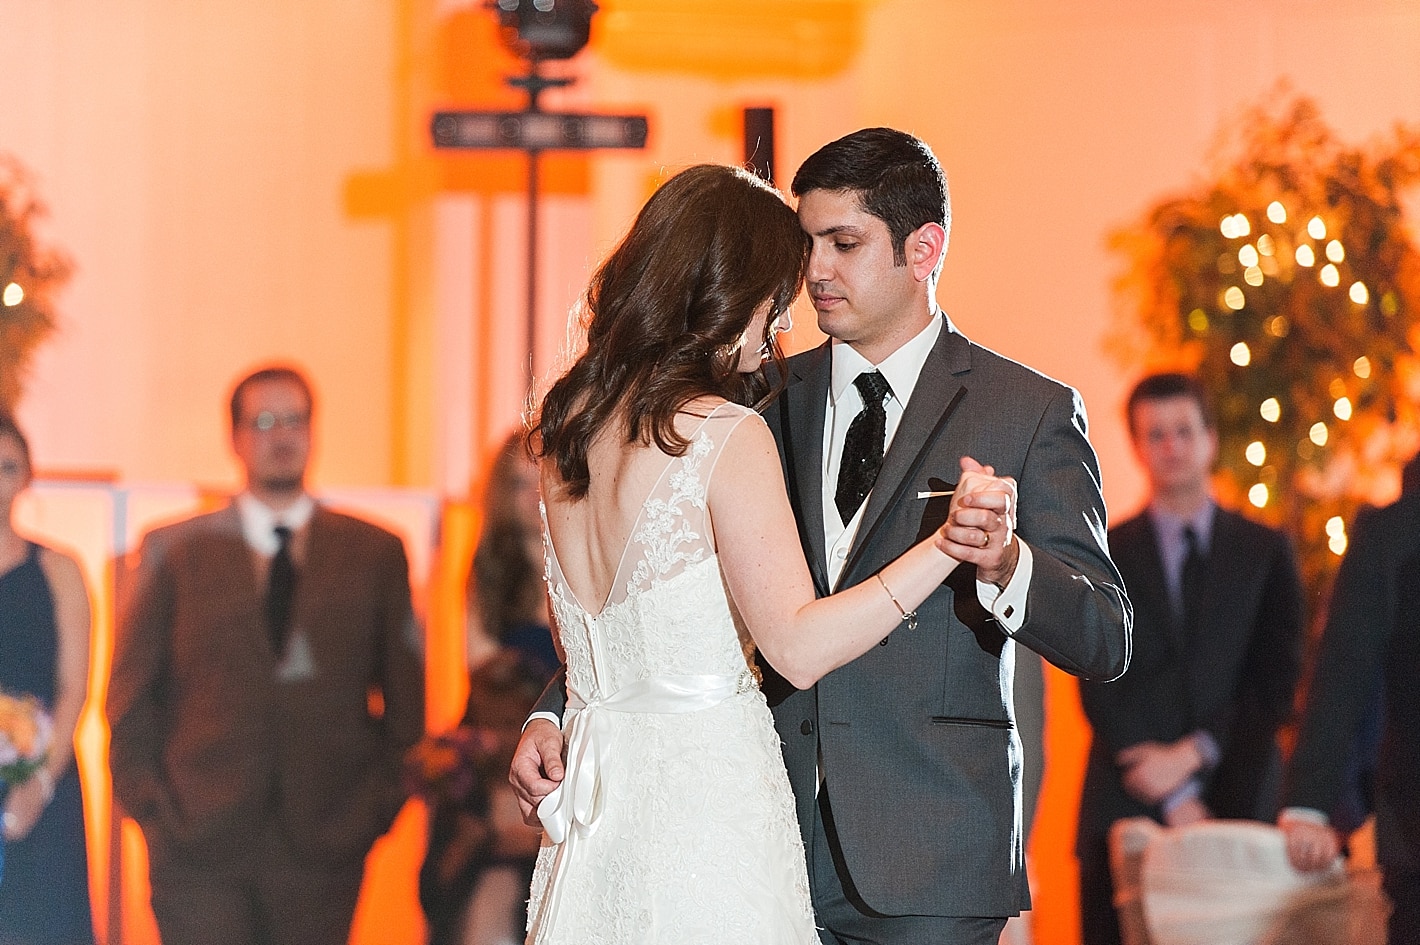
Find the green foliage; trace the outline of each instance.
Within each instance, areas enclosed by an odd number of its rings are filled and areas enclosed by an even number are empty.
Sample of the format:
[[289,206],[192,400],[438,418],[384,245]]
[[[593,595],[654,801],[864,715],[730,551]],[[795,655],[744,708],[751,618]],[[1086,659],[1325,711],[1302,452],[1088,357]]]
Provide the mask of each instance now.
[[[1111,246],[1129,261],[1117,285],[1118,320],[1111,347],[1125,366],[1194,371],[1213,399],[1221,437],[1217,486],[1220,498],[1288,531],[1298,544],[1305,581],[1319,596],[1325,592],[1345,544],[1344,528],[1360,504],[1389,502],[1399,491],[1399,466],[1420,443],[1420,258],[1406,228],[1403,193],[1420,175],[1420,128],[1398,127],[1390,137],[1359,149],[1342,145],[1309,99],[1288,97],[1280,108],[1254,107],[1224,135],[1215,172],[1189,192],[1159,201],[1137,223],[1112,235]],[[1275,420],[1263,416],[1270,400],[1278,405]]]
[[20,396],[24,372],[34,349],[55,328],[54,297],[71,272],[71,264],[61,252],[42,245],[34,232],[35,222],[45,211],[33,195],[30,176],[19,162],[11,156],[0,153],[0,411],[12,412]]

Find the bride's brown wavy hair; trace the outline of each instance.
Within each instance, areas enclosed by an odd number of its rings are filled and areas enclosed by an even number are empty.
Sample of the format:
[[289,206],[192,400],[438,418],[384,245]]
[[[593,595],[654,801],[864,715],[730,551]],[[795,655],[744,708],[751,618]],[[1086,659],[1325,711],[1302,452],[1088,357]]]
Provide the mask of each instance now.
[[621,424],[626,443],[653,443],[668,455],[683,455],[689,442],[674,429],[675,415],[690,401],[709,394],[749,406],[764,400],[771,392],[762,370],[742,375],[736,369],[743,338],[755,310],[768,299],[771,304],[770,326],[801,291],[809,243],[779,191],[739,167],[698,164],[672,177],[647,201],[624,239],[593,275],[585,295],[586,350],[546,394],[533,427],[536,454],[553,460],[570,497],[585,497],[589,484],[588,449],[595,436],[613,422]]

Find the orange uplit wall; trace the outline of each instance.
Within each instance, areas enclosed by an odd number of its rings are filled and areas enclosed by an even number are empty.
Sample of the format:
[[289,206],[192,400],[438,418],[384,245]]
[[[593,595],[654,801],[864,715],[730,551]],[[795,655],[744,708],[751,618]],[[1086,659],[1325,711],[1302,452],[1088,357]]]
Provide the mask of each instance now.
[[[645,151],[550,155],[543,161],[535,354],[526,351],[524,162],[518,155],[438,153],[429,143],[429,116],[438,107],[517,108],[521,95],[502,83],[518,64],[499,44],[491,12],[475,0],[144,0],[0,0],[5,52],[0,57],[0,147],[27,163],[51,211],[43,232],[76,260],[58,332],[39,352],[20,413],[42,468],[128,485],[212,492],[235,484],[222,415],[230,383],[251,364],[279,357],[307,367],[320,391],[315,483],[319,489],[401,489],[442,505],[442,545],[429,538],[432,720],[450,721],[462,698],[461,575],[478,514],[465,500],[492,448],[521,417],[529,376],[550,377],[567,353],[567,317],[593,264],[611,247],[658,179],[694,161],[741,161],[740,109],[773,106],[780,182],[819,144],[859,127],[886,123],[915,132],[934,146],[951,179],[955,221],[939,299],[966,334],[1080,388],[1089,407],[1112,517],[1123,518],[1141,502],[1141,479],[1128,451],[1119,405],[1140,368],[1110,361],[1101,344],[1112,324],[1107,233],[1200,172],[1217,127],[1284,79],[1316,100],[1343,138],[1358,140],[1420,115],[1420,9],[1411,0],[1185,0],[1167,3],[1106,0],[601,0],[588,51],[548,70],[578,77],[572,88],[545,93],[545,108],[646,113],[651,135]],[[1038,942],[1071,945],[1075,936],[1073,817],[1087,736],[1071,681],[1051,673],[1045,794],[1032,846]],[[420,858],[418,822],[405,822],[380,852],[357,925],[357,942],[414,944],[422,933],[409,896],[409,872]],[[794,346],[816,342],[810,311],[800,308]]]

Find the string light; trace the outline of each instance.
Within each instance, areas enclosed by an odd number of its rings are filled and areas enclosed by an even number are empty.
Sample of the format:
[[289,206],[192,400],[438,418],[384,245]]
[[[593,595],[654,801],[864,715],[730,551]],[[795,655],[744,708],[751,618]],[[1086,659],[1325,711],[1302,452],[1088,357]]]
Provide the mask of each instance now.
[[1252,266],[1247,268],[1244,274],[1244,281],[1253,286],[1259,286],[1263,284],[1264,280],[1264,275],[1262,269],[1257,266]]
[[1259,409],[1260,414],[1265,421],[1272,423],[1277,423],[1281,415],[1280,402],[1274,397],[1263,401]]
[[1318,216],[1314,216],[1307,224],[1307,232],[1310,237],[1316,240],[1320,240],[1326,238],[1326,226],[1323,220]]
[[1277,225],[1285,222],[1287,218],[1287,214],[1284,206],[1278,201],[1275,200],[1268,205],[1266,213],[1269,220]]
[[1238,250],[1238,259],[1241,265],[1245,267],[1252,267],[1257,265],[1259,260],[1259,251],[1251,244],[1246,244]]
[[[1273,256],[1275,252],[1275,245],[1272,237],[1268,234],[1261,234],[1257,241],[1257,250],[1263,257]],[[1282,221],[1273,221],[1277,223]]]
[[1370,359],[1364,355],[1355,359],[1352,366],[1353,373],[1359,378],[1366,379],[1370,377],[1372,369]]
[[1245,306],[1245,297],[1243,292],[1239,287],[1233,286],[1225,290],[1223,297],[1224,304],[1229,308],[1235,311],[1242,310]]
[[3,295],[0,299],[6,307],[13,307],[18,305],[24,300],[24,292],[22,288],[18,283],[10,282],[3,291]]
[[1319,278],[1322,283],[1329,287],[1335,287],[1339,285],[1340,278],[1339,271],[1334,264],[1329,263],[1322,267],[1319,273]]
[[1319,420],[1310,427],[1308,435],[1310,440],[1317,446],[1325,446],[1328,440],[1329,431],[1325,423]]
[[1223,218],[1220,223],[1220,230],[1223,236],[1230,239],[1244,237],[1250,234],[1250,224],[1245,214],[1239,212]]
[[1209,325],[1207,314],[1200,308],[1196,308],[1189,313],[1188,322],[1190,329],[1197,333],[1203,333],[1208,329]]
[[1267,505],[1269,498],[1269,491],[1267,486],[1262,483],[1256,483],[1249,489],[1248,496],[1250,503],[1255,507],[1262,508]]
[[1345,260],[1345,252],[1343,247],[1339,240],[1333,239],[1326,244],[1325,251],[1326,258],[1334,263],[1339,263]]
[[1249,346],[1244,342],[1237,342],[1231,347],[1229,356],[1231,360],[1235,365],[1242,366],[1246,366],[1250,363],[1251,357]]
[[1254,441],[1246,447],[1245,456],[1248,462],[1254,466],[1260,467],[1265,463],[1267,452],[1265,444],[1260,441]]
[[1356,305],[1365,305],[1369,300],[1369,291],[1362,281],[1356,281],[1351,286],[1349,290],[1349,297]]
[[1347,539],[1344,520],[1339,516],[1333,516],[1325,523],[1325,531],[1328,537],[1328,548],[1338,556],[1345,552],[1347,545]]
[[1309,244],[1300,244],[1295,251],[1295,258],[1298,265],[1305,267],[1312,267],[1315,263],[1315,255],[1313,250]]
[[1343,396],[1336,399],[1333,405],[1333,413],[1339,420],[1346,421],[1351,419],[1353,412],[1352,403],[1348,397]]
[[1265,328],[1267,332],[1275,337],[1281,338],[1286,336],[1290,330],[1290,323],[1286,316],[1278,315],[1270,319],[1265,324]]

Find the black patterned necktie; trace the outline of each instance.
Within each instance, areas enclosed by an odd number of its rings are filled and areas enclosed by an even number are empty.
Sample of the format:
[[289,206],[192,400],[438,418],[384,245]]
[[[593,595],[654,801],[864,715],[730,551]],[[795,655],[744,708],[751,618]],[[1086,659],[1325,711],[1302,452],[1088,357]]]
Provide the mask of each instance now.
[[292,530],[288,526],[277,525],[274,530],[278,543],[278,548],[270,563],[265,609],[270,642],[274,652],[279,656],[284,653],[291,623],[291,614],[297,580],[297,575],[291,551]]
[[890,385],[879,371],[861,373],[853,382],[863,400],[863,409],[852,421],[847,431],[835,495],[835,503],[844,524],[848,524],[872,488],[882,465],[886,428],[885,397],[891,393]]
[[1197,629],[1202,601],[1204,580],[1206,569],[1206,561],[1197,532],[1189,525],[1182,530],[1187,550],[1181,570],[1180,585],[1180,602],[1181,624],[1185,638],[1192,636]]

